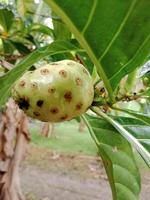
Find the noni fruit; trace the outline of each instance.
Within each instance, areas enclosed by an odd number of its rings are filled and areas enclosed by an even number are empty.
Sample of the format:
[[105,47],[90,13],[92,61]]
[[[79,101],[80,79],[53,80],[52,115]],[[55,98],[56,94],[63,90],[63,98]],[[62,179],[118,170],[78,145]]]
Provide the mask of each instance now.
[[74,61],[70,60],[64,60],[62,61],[54,62],[50,64],[45,65],[33,71],[29,71],[24,74],[19,80],[17,80],[12,89],[12,96],[18,104],[21,109],[23,109],[28,116],[41,120],[41,121],[58,122],[72,119],[73,118],[84,113],[92,103],[94,94],[93,86],[91,77],[89,73],[84,66]]

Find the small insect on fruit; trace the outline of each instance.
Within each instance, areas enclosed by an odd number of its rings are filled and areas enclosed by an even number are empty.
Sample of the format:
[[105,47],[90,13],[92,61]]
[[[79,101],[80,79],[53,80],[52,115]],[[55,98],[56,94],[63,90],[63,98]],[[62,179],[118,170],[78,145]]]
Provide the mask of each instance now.
[[24,74],[14,85],[12,91],[12,96],[19,106],[29,116],[41,120],[41,121],[58,122],[72,119],[73,118],[84,113],[92,103],[94,95],[94,91],[91,77],[89,73],[84,66],[74,61],[70,60],[63,60],[43,66],[31,72],[29,71]]

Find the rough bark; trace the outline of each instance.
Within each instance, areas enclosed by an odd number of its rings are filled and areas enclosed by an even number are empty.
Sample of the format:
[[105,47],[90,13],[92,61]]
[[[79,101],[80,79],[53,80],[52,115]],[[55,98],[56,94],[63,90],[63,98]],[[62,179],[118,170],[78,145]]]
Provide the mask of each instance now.
[[22,193],[20,185],[19,168],[20,164],[24,157],[27,149],[27,145],[30,139],[29,137],[28,124],[28,120],[24,113],[18,107],[11,98],[6,105],[6,109],[4,113],[2,113],[0,127],[0,200],[25,200],[24,196]]

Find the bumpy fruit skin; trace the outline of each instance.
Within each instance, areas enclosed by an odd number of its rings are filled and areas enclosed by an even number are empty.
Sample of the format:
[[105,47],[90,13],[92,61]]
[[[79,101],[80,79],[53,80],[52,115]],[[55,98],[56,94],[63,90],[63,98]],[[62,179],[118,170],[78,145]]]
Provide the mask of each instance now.
[[70,60],[63,60],[46,65],[35,70],[26,72],[15,84],[12,89],[12,96],[18,104],[21,109],[23,109],[28,116],[41,120],[41,121],[58,122],[72,119],[73,118],[84,113],[92,103],[94,95],[92,80],[89,73],[84,66],[74,61]]

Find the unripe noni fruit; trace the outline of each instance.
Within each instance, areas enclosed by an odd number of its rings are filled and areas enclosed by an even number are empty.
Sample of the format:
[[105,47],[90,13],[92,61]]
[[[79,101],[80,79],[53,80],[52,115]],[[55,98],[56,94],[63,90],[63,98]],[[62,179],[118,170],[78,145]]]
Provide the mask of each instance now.
[[89,73],[84,66],[74,61],[70,60],[63,60],[46,65],[39,68],[33,71],[28,71],[18,80],[16,82],[12,89],[12,96],[18,104],[21,109],[23,109],[28,116],[41,120],[41,121],[58,122],[72,119],[73,118],[84,113],[92,103],[94,94],[92,80]]

